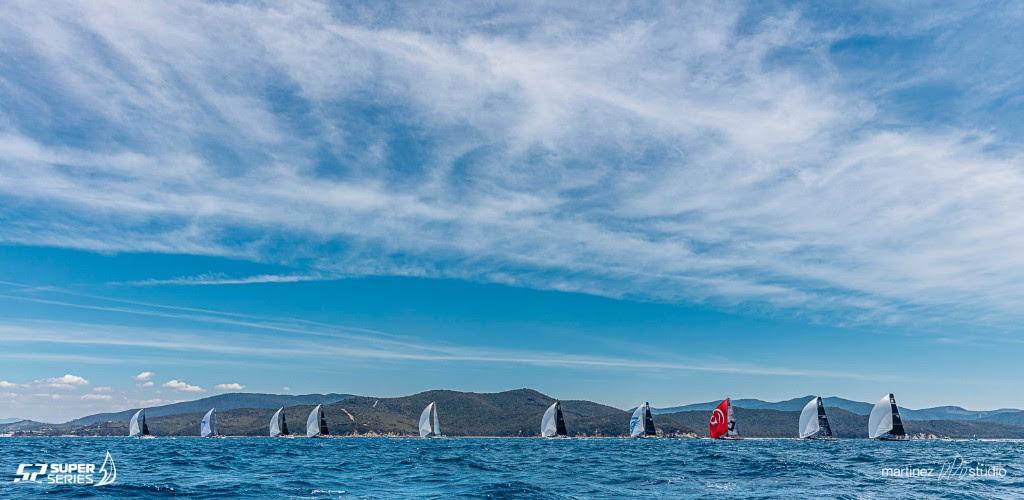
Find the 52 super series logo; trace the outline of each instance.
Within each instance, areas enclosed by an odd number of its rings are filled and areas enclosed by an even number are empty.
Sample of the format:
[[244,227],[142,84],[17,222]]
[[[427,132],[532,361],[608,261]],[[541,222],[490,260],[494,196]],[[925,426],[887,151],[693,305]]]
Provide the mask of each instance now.
[[[102,486],[114,483],[117,477],[116,464],[108,450],[103,461],[97,471],[96,465],[92,463],[20,463],[15,474],[14,483],[38,483],[72,485],[83,485]],[[101,475],[97,480],[97,475]]]

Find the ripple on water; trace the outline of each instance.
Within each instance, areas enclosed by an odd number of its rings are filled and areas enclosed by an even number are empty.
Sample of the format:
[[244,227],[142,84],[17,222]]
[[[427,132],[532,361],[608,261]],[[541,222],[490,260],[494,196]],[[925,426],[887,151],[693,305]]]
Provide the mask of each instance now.
[[[978,497],[1024,497],[1024,444],[1017,442],[931,442],[881,443],[865,440],[814,442],[790,440],[750,440],[746,441],[589,439],[552,441],[536,439],[338,439],[324,440],[249,438],[214,440],[186,439],[135,440],[103,438],[0,438],[0,469],[12,473],[19,463],[78,461],[99,463],[108,449],[117,461],[118,483],[100,489],[84,486],[31,485],[0,481],[0,498],[72,498],[93,496],[136,498],[181,497],[230,498],[245,496],[268,498],[380,497],[611,498],[642,495],[657,497],[695,497],[728,494],[730,498],[805,497],[890,498],[903,496]],[[937,467],[958,456],[989,465],[1006,467],[1006,477],[959,479],[885,477],[882,468]]]

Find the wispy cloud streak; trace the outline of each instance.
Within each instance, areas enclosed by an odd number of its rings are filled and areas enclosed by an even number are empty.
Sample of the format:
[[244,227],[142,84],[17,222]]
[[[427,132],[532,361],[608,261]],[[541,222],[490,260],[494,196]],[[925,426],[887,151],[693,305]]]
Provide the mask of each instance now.
[[[887,380],[892,377],[883,374],[871,376],[851,373],[794,369],[743,364],[684,362],[653,357],[635,359],[567,353],[558,353],[431,344],[404,344],[400,347],[390,342],[366,342],[357,348],[347,342],[323,341],[313,332],[290,339],[284,347],[276,337],[235,331],[156,329],[67,322],[37,321],[0,322],[0,338],[10,342],[30,340],[41,345],[66,345],[132,348],[140,352],[171,351],[234,357],[272,363],[276,360],[308,359],[330,364],[340,359],[361,359],[412,362],[443,363],[454,362],[532,365],[582,369],[636,369],[658,371],[662,370],[788,377],[809,377],[860,380]],[[146,362],[144,357],[134,362]],[[303,334],[302,329],[291,333]]]
[[[955,51],[936,40],[955,39],[1008,47],[1001,37],[1019,37],[1020,9],[996,5],[982,13],[950,8],[944,15],[865,6],[861,25],[820,18],[797,7],[710,3],[571,6],[453,4],[440,8],[404,4],[362,8],[308,1],[279,4],[71,3],[40,10],[35,3],[12,1],[0,5],[0,63],[12,68],[0,78],[0,241],[112,251],[149,251],[218,255],[282,263],[309,262],[309,276],[372,274],[447,276],[655,300],[709,302],[725,308],[747,303],[800,312],[833,322],[925,322],[929,318],[1008,325],[1018,322],[1024,301],[1024,221],[1014,215],[1024,209],[1019,112],[1021,77],[1004,70],[1021,66],[1021,55],[1003,50]],[[923,40],[912,61],[882,58],[858,41],[885,37],[895,29]],[[297,275],[145,281],[149,285],[224,285],[304,279]],[[895,93],[947,86],[956,89],[942,102],[893,101]],[[939,125],[928,116],[931,107],[953,110]],[[877,69],[849,61],[878,59]]]

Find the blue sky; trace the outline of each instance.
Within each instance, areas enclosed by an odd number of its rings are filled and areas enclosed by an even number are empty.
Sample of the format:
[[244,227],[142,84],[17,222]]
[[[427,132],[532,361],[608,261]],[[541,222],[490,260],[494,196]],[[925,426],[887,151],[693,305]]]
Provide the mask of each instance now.
[[197,397],[244,386],[245,390],[399,395],[437,387],[484,391],[530,386],[563,398],[589,398],[626,408],[643,399],[661,406],[733,395],[777,399],[812,393],[872,400],[891,390],[910,408],[950,403],[982,408],[1024,405],[1011,391],[1018,384],[1024,273],[1023,73],[1024,9],[1015,3],[930,4],[704,3],[547,5],[536,3],[418,5],[379,3],[70,3],[39,7],[17,0],[0,5],[0,334],[0,415],[60,419],[97,411]]

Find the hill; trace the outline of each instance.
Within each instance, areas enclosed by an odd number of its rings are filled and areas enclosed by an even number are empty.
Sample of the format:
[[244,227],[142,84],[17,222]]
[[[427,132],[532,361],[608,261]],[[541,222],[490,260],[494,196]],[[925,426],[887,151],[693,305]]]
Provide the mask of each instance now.
[[[734,408],[740,408],[785,411],[800,411],[813,396],[810,395],[777,402],[769,402],[757,399],[743,398],[732,400]],[[859,402],[837,397],[825,397],[823,402],[827,408],[833,408],[842,409],[857,414],[865,415],[869,414],[873,404]],[[710,411],[720,403],[719,400],[666,408],[652,409],[653,413],[672,413],[690,411]]]
[[[906,420],[946,420],[969,421],[974,420],[1011,425],[1024,425],[1024,411],[1015,409],[985,410],[969,410],[956,406],[946,406],[918,409],[911,409],[900,406],[900,414]],[[739,408],[799,412],[813,396],[809,395],[777,402],[769,402],[757,399],[740,398],[732,400],[734,407]],[[859,415],[869,415],[874,403],[860,402],[832,396],[823,398],[823,403],[827,409],[840,409]],[[652,409],[655,414],[663,414],[692,411],[711,411],[720,401],[706,402],[666,408]]]
[[[957,438],[1024,438],[1024,427],[973,421],[932,420],[904,421],[906,432],[911,435]],[[799,411],[786,411],[757,409],[735,408],[734,412],[740,434],[747,437],[790,438],[797,437]],[[834,435],[839,438],[865,438],[867,433],[868,417],[838,408],[830,408],[827,412]],[[698,429],[701,436],[707,436],[707,427],[710,416],[710,410],[699,410],[656,415],[656,422],[662,423],[668,419],[681,426]]]
[[[286,395],[255,393],[226,393],[186,402],[182,402],[147,408],[146,414],[148,418],[188,414],[199,412],[204,413],[211,408],[216,408],[220,411],[239,409],[277,409],[283,407],[337,402],[354,396],[346,394],[322,394]],[[127,421],[139,408],[134,408],[117,412],[96,414],[73,420],[65,424],[72,426],[81,426],[97,424],[110,421]]]
[[[325,406],[325,414],[331,434],[350,435],[418,435],[418,418],[424,407],[432,401],[437,402],[443,435],[455,436],[538,436],[542,414],[555,399],[528,388],[497,393],[478,393],[438,390],[397,398],[377,398],[353,396]],[[592,402],[568,400],[561,403],[569,434],[575,436],[621,436],[626,434],[630,415],[622,410]],[[219,432],[225,435],[266,436],[273,408],[218,409]],[[90,419],[92,423],[80,424],[72,423],[44,426],[23,430],[21,434],[126,435],[129,416],[117,421]],[[204,404],[201,411],[162,416],[148,416],[147,423],[154,435],[197,436],[200,419],[210,405]],[[304,433],[305,419],[315,405],[288,406],[284,411],[291,433]],[[667,435],[694,435],[691,429],[670,420],[656,425],[660,434]]]
[[[339,394],[292,396],[238,393],[222,395],[147,409],[148,423],[153,434],[167,436],[196,436],[202,416],[210,407],[217,407],[221,435],[266,436],[271,414],[281,406],[292,433],[303,433],[306,418],[316,402],[335,400],[325,406],[326,419],[332,435],[417,435],[418,416],[428,403],[436,401],[443,434],[451,436],[537,436],[542,414],[555,399],[534,390],[517,389],[496,393],[480,393],[437,390],[396,398],[380,398]],[[958,407],[944,407],[937,415],[963,415],[965,419],[905,419],[905,427],[910,434],[960,438],[1024,438],[1024,426],[1012,423],[1018,410],[959,413]],[[750,437],[796,437],[799,412],[809,397],[773,403],[749,399],[734,400],[740,434]],[[624,436],[628,430],[629,412],[590,401],[569,400],[561,402],[569,434],[575,436]],[[125,435],[132,409],[121,412],[94,415],[62,424],[45,424],[29,421],[0,425],[0,432],[12,432],[19,435]],[[696,404],[705,408],[656,414],[654,419],[658,434],[669,436],[704,436],[713,403]],[[826,409],[836,436],[843,438],[862,438],[866,436],[867,416],[859,412],[865,404],[842,399],[855,412],[827,403],[840,398],[826,398]],[[904,412],[927,416],[922,410],[900,410]],[[248,404],[254,407],[236,407]]]

